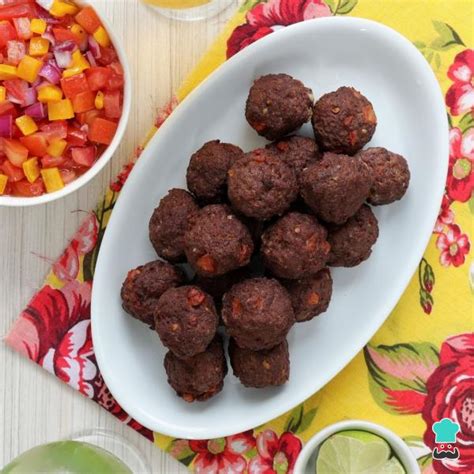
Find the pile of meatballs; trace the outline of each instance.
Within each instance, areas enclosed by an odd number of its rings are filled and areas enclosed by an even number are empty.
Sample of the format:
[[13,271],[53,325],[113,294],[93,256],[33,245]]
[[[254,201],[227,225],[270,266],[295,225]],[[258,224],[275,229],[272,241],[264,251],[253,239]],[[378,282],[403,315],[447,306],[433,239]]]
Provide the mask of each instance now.
[[[154,211],[149,224],[150,240],[160,259],[129,271],[121,291],[124,309],[131,315],[154,329],[168,350],[164,362],[169,384],[187,402],[207,400],[222,390],[227,368],[223,335],[229,336],[228,351],[233,372],[245,386],[259,388],[282,385],[288,380],[290,369],[287,335],[294,323],[308,321],[327,310],[332,294],[332,279],[329,267],[353,267],[367,259],[378,237],[378,222],[369,205],[384,205],[402,199],[408,187],[410,174],[406,159],[381,147],[362,149],[371,139],[377,126],[376,115],[369,100],[353,87],[342,87],[321,97],[314,103],[313,92],[301,82],[285,74],[270,74],[257,79],[250,90],[246,105],[246,119],[253,129],[272,143],[245,154],[238,146],[214,140],[205,144],[191,156],[186,175],[188,190],[171,189]],[[292,134],[311,119],[315,139]]]

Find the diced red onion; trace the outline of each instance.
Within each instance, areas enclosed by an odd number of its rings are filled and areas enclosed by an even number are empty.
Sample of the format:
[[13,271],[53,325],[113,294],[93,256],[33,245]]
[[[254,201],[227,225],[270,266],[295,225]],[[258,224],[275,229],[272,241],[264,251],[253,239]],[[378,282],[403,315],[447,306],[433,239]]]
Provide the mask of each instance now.
[[93,55],[91,51],[87,51],[86,55],[85,55],[87,59],[91,66],[92,67],[97,67],[97,63],[96,60]]
[[53,84],[59,84],[61,77],[61,71],[54,60],[51,60],[44,64],[39,74],[42,77],[48,81]]
[[43,104],[39,102],[37,102],[24,110],[25,114],[35,119],[40,120],[46,118],[46,113],[45,108]]
[[78,46],[72,41],[66,41],[61,43],[56,44],[53,50],[54,54],[57,64],[60,68],[68,68],[72,61],[72,53]]
[[37,93],[35,88],[32,87],[27,89],[24,100],[22,104],[25,107],[30,106],[36,102],[37,97]]
[[15,40],[9,40],[7,43],[7,52],[9,64],[18,65],[21,60],[22,60],[26,53],[26,46],[24,42]]
[[5,116],[0,116],[0,137],[8,138],[12,138],[13,126],[13,122],[12,115],[3,115]]
[[51,30],[51,27],[47,27],[49,28],[41,35],[44,39],[48,40],[52,47],[54,47],[56,44],[56,40]]
[[36,3],[44,9],[48,11],[50,10],[54,2],[54,0],[36,0]]
[[89,47],[91,52],[95,59],[100,59],[101,57],[101,51],[100,46],[97,42],[93,36],[89,36],[88,41]]
[[19,99],[9,92],[7,94],[7,100],[12,103],[20,105],[22,104],[22,100]]

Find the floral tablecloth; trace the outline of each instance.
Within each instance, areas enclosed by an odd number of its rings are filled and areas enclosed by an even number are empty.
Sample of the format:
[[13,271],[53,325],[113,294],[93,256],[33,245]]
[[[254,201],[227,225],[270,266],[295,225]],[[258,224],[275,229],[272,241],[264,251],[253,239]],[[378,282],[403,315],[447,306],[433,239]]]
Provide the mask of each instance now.
[[[112,413],[197,473],[290,473],[304,442],[326,425],[347,418],[364,418],[384,425],[404,438],[417,455],[423,473],[474,473],[474,376],[473,265],[470,250],[473,233],[474,143],[474,45],[473,37],[474,3],[470,0],[289,0],[247,0],[165,109],[160,112],[148,140],[182,99],[218,65],[250,44],[278,29],[300,21],[332,15],[352,15],[376,20],[396,29],[410,39],[423,54],[437,75],[445,97],[450,126],[449,172],[442,206],[430,243],[409,286],[383,327],[345,369],[324,388],[292,411],[253,430],[216,440],[196,441],[169,438],[148,430],[129,417],[116,402],[105,385],[95,360],[90,323],[90,298],[96,258],[109,217],[121,188],[133,165],[133,159],[111,185],[95,211],[89,214],[63,253],[53,266],[43,285],[18,318],[6,340],[9,345]],[[444,417],[449,417],[460,424],[457,443],[460,454],[459,460],[433,461],[431,454],[435,441],[431,425]],[[143,147],[138,149],[134,160],[139,157]]]

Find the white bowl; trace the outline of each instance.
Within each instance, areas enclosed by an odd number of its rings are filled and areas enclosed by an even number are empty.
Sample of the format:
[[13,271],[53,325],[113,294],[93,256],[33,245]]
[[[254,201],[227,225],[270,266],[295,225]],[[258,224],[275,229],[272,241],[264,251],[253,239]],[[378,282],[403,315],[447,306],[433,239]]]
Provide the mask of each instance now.
[[419,474],[420,470],[416,459],[407,444],[396,434],[380,425],[371,422],[359,420],[347,420],[330,425],[319,432],[308,441],[299,455],[294,468],[294,474],[315,474],[316,459],[320,445],[328,438],[332,435],[341,431],[354,430],[361,430],[373,433],[381,437],[387,441],[402,464],[408,474]]
[[[432,232],[444,190],[448,160],[448,126],[442,94],[432,70],[418,50],[405,38],[390,28],[368,20],[346,17],[316,19],[288,27],[265,37],[233,57],[215,72],[173,112],[148,145],[126,183],[113,212],[103,240],[94,278],[92,305],[92,327],[96,358],[108,387],[124,410],[147,428],[176,437],[213,438],[243,431],[259,425],[291,409],[325,385],[359,352],[391,312],[416,270]],[[353,85],[373,102],[379,123],[371,146],[384,146],[407,157],[412,175],[411,185],[406,196],[398,203],[373,209],[379,221],[380,235],[370,259],[357,268],[333,268],[334,292],[328,312],[309,322],[295,325],[288,336],[291,358],[290,381],[284,387],[261,390],[244,388],[229,372],[223,392],[206,402],[189,404],[178,398],[167,383],[163,363],[165,350],[154,332],[125,313],[121,307],[120,287],[129,269],[157,258],[148,238],[148,221],[159,200],[173,187],[184,187],[189,156],[205,142],[217,138],[249,150],[265,143],[248,125],[244,116],[245,100],[255,77],[271,72],[286,72],[301,80],[314,91],[316,97],[344,85]],[[312,133],[307,124],[302,133]]]
[[124,91],[122,115],[115,135],[111,143],[106,149],[100,157],[89,170],[79,177],[59,190],[52,193],[46,193],[40,196],[32,197],[21,197],[5,195],[0,195],[0,206],[17,207],[33,206],[57,200],[70,194],[86,184],[100,172],[113,156],[122,139],[130,116],[132,83],[130,70],[124,47],[121,40],[117,37],[112,26],[95,7],[92,2],[81,0],[74,0],[80,6],[93,5],[103,25],[106,29],[118,55],[121,64],[124,70]]

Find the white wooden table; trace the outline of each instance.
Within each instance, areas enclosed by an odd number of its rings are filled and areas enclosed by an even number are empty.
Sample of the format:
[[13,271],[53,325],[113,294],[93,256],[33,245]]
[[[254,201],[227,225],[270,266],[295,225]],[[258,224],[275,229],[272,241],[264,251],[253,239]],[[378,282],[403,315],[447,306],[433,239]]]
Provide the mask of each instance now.
[[[150,128],[159,107],[165,104],[180,83],[190,71],[234,11],[237,3],[215,18],[204,22],[180,23],[167,20],[135,0],[96,0],[94,5],[109,18],[117,33],[124,41],[130,62],[133,79],[133,102],[129,125],[123,141],[112,161],[91,183],[75,193],[57,202],[33,208],[17,209],[0,208],[0,337],[3,337],[23,307],[43,280],[51,261],[59,255],[83,217],[83,213],[76,211],[93,209],[102,192],[132,154]],[[103,428],[120,434],[141,450],[148,459],[154,473],[177,473],[188,472],[183,467],[128,427],[123,425],[93,402],[88,400],[37,366],[0,344],[0,468],[20,453],[36,445],[65,438],[78,431],[95,428]]]

